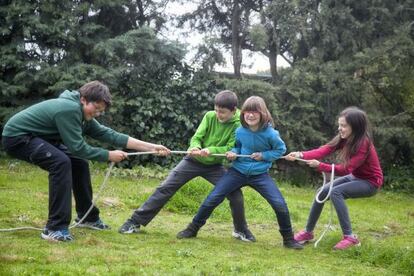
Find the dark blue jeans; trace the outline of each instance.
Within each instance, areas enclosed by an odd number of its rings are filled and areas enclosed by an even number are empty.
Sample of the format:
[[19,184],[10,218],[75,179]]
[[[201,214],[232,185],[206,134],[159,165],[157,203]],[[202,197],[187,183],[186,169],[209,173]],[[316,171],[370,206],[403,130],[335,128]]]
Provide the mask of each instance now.
[[268,173],[248,176],[243,174],[232,168],[230,168],[226,174],[220,179],[213,190],[204,201],[200,207],[197,214],[193,219],[192,223],[198,227],[203,226],[213,211],[224,199],[228,194],[242,187],[247,185],[251,187],[261,194],[269,203],[275,212],[279,226],[279,230],[283,237],[292,234],[292,229],[288,207],[282,195],[273,180]]
[[[33,137],[29,135],[12,137],[2,137],[3,146],[6,152],[13,157],[32,163],[49,172],[49,212],[46,227],[51,230],[60,230],[68,227],[71,221],[72,191],[73,190],[76,206],[76,210],[79,217],[82,217],[90,207],[92,203],[92,189],[90,176],[89,165],[87,161],[76,157],[70,154],[65,146],[56,141],[47,141],[38,137]],[[99,217],[99,211],[95,206],[86,219],[86,221],[96,221]]]

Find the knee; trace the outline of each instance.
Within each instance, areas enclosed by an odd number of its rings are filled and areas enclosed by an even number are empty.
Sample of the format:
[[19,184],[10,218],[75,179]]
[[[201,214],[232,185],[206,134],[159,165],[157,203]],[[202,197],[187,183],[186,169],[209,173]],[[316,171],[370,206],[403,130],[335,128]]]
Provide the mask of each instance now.
[[280,199],[276,200],[272,200],[270,203],[273,209],[277,212],[284,213],[288,213],[288,207],[286,203],[283,199]]
[[331,193],[331,196],[338,197],[342,197],[343,195],[342,191],[338,189],[333,189]]
[[58,170],[66,172],[71,172],[72,166],[70,158],[67,155],[63,154],[59,156],[58,156],[54,162],[54,165],[52,169],[56,171]]
[[335,189],[333,189],[330,196],[331,200],[341,199],[344,198],[342,191]]
[[219,205],[223,201],[225,197],[221,195],[217,194],[211,194],[204,203],[204,205],[210,207]]
[[227,199],[228,199],[231,205],[239,205],[244,203],[243,195],[240,189],[237,190],[233,192],[228,195],[227,194]]

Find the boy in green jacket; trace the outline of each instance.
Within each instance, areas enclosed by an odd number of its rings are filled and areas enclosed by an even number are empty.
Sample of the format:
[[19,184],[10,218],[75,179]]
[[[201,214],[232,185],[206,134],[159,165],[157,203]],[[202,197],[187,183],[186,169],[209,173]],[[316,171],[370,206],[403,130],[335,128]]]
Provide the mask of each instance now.
[[[235,131],[240,125],[240,113],[237,107],[238,101],[236,93],[226,90],[217,94],[215,98],[215,110],[207,112],[192,139],[188,150],[189,154],[171,171],[167,178],[155,191],[149,198],[139,209],[135,210],[131,217],[120,227],[119,232],[123,234],[130,234],[138,231],[141,225],[146,226],[158,213],[169,200],[181,187],[194,178],[200,176],[215,185],[225,172],[224,166],[222,165],[224,158],[211,156],[210,154],[223,154],[234,147],[235,139]],[[245,217],[243,195],[240,188],[227,197],[230,201],[230,205],[233,218],[234,229],[233,236],[238,239],[245,241],[254,242],[255,238],[248,228]]]
[[[142,151],[156,151],[161,155],[168,155],[170,150],[161,145],[144,142],[115,131],[98,123],[95,118],[103,114],[106,109],[111,105],[111,95],[107,86],[96,80],[83,85],[78,91],[65,91],[56,99],[47,100],[29,107],[13,116],[4,127],[2,135],[2,143],[6,152],[12,156],[34,164],[49,172],[49,211],[47,224],[41,235],[43,239],[55,241],[69,241],[74,240],[68,229],[71,219],[71,189],[73,191],[76,204],[77,220],[83,217],[92,204],[93,198],[89,167],[86,159],[107,162],[105,161],[119,162],[127,157],[127,153],[120,150],[109,151],[101,148],[88,145],[82,136],[86,135],[103,142],[109,143],[117,147],[126,148]],[[94,207],[83,223],[77,226],[101,230],[109,228],[100,220],[98,208]]]

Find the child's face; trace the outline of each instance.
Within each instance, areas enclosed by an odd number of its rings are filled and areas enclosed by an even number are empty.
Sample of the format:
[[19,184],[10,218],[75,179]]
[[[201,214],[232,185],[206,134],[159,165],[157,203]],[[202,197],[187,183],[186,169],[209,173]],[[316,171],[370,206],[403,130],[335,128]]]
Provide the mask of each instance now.
[[351,126],[347,123],[345,117],[339,117],[338,120],[338,130],[339,134],[342,139],[346,139],[352,134],[352,130]]
[[223,123],[228,121],[234,116],[235,112],[235,110],[232,111],[226,108],[218,107],[220,106],[215,106],[215,110],[216,116],[219,121],[219,122]]
[[243,113],[244,119],[249,128],[253,130],[257,130],[259,128],[260,122],[261,117],[260,112],[256,111],[244,111]]
[[83,111],[85,120],[89,121],[90,120],[104,114],[106,108],[106,104],[103,102],[88,102],[83,98],[81,98],[81,102],[83,106]]

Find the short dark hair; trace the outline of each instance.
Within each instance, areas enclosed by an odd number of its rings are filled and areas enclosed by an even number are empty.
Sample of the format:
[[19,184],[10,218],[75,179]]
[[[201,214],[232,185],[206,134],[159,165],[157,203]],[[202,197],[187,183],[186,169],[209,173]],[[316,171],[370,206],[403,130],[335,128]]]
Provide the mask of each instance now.
[[110,93],[109,88],[104,84],[99,81],[95,80],[87,83],[82,86],[79,90],[81,97],[86,98],[84,99],[88,102],[101,102],[103,101],[108,109],[111,106],[112,102],[112,97]]
[[221,108],[226,108],[232,111],[236,109],[238,104],[238,99],[237,95],[233,92],[229,90],[223,90],[216,95],[214,101],[215,106],[217,106]]

